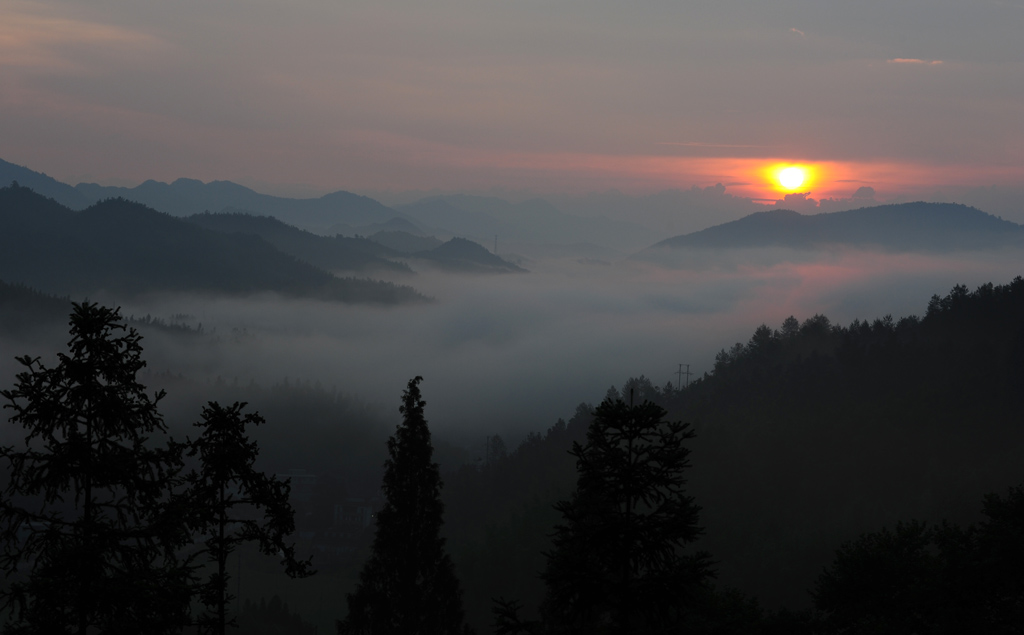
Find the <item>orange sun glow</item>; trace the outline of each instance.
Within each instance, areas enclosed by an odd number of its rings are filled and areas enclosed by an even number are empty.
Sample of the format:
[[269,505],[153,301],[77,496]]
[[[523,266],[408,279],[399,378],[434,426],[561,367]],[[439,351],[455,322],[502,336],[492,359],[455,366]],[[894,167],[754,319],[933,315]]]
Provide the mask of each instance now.
[[816,172],[812,166],[786,163],[787,164],[775,164],[768,167],[765,171],[765,175],[775,190],[785,193],[791,193],[810,190]]
[[789,190],[794,190],[800,187],[803,183],[805,179],[804,171],[800,168],[795,166],[790,166],[779,171],[778,176],[779,183],[785,188]]

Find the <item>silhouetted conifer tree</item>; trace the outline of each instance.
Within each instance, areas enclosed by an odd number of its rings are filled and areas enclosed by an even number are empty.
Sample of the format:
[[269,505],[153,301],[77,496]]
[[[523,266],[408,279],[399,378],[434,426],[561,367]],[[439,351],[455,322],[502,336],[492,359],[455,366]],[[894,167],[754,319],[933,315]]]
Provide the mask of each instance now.
[[118,311],[88,303],[74,304],[70,322],[69,354],[60,354],[57,366],[48,369],[39,359],[26,356],[17,358],[24,367],[13,389],[0,391],[13,413],[10,421],[26,430],[24,444],[0,449],[10,468],[7,483],[0,501],[0,566],[10,582],[0,592],[0,599],[13,610],[7,633],[166,633],[180,631],[188,616],[190,567],[176,555],[190,538],[172,496],[181,466],[181,446],[150,437],[167,432],[156,406],[164,392],[149,397],[135,376],[143,367],[139,333],[124,326]]
[[445,635],[465,632],[462,594],[451,559],[446,552],[444,539],[440,537],[443,509],[440,498],[441,482],[437,464],[432,461],[433,449],[418,385],[423,378],[417,377],[409,381],[400,410],[405,418],[387,444],[389,454],[383,479],[384,505],[377,515],[376,532],[370,558],[363,568],[357,589],[347,597],[348,616],[337,624],[339,634]]
[[694,436],[687,424],[665,421],[666,411],[649,401],[634,407],[610,396],[595,411],[584,447],[575,442],[572,453],[577,458],[578,486],[571,498],[556,505],[565,522],[556,528],[544,578],[548,590],[541,612],[548,627],[558,633],[652,633],[671,626],[686,609],[687,598],[711,573],[707,554],[685,555],[681,548],[697,539],[703,531],[697,526],[699,508],[685,492],[684,470],[689,467],[689,449],[682,444]]
[[189,497],[194,527],[206,537],[203,552],[216,569],[200,588],[199,598],[208,611],[197,620],[201,631],[223,635],[227,626],[236,626],[235,619],[227,616],[227,606],[233,598],[228,592],[227,559],[242,542],[257,542],[262,552],[268,555],[280,555],[288,575],[293,577],[310,575],[309,561],[297,561],[293,547],[286,539],[294,530],[294,512],[288,500],[289,484],[253,469],[259,446],[246,436],[246,427],[265,423],[258,413],[243,413],[246,404],[237,402],[226,408],[212,401],[203,409],[201,421],[194,424],[202,430],[201,436],[190,444],[189,456],[198,456],[200,467],[189,475]]

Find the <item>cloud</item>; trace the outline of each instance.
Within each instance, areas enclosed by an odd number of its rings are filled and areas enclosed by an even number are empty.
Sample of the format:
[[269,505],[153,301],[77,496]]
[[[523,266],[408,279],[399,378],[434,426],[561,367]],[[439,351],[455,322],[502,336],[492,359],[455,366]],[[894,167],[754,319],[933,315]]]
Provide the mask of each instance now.
[[[200,379],[227,378],[273,385],[284,377],[321,382],[371,402],[390,405],[409,377],[421,374],[430,382],[431,426],[480,436],[498,431],[539,429],[571,414],[579,401],[597,402],[607,387],[643,373],[660,385],[672,379],[678,362],[691,363],[696,373],[711,369],[716,351],[737,341],[746,341],[761,322],[777,327],[788,314],[802,319],[821,312],[841,324],[891,313],[896,316],[923,312],[931,294],[947,292],[955,283],[1007,282],[1019,269],[1019,252],[958,254],[954,256],[869,253],[846,250],[831,253],[773,249],[712,252],[698,257],[693,268],[679,270],[625,261],[602,267],[548,261],[535,263],[530,274],[497,277],[457,276],[427,273],[416,276],[417,287],[439,299],[431,305],[390,309],[346,306],[267,297],[245,299],[166,297],[130,302],[123,312],[166,316],[183,311],[195,315],[209,333],[216,327],[220,344],[188,346],[147,335],[146,350],[151,369]],[[252,337],[236,342],[229,335],[233,327],[245,328]]]
[[660,142],[656,145],[695,147],[724,148],[764,148],[769,146],[749,144],[727,144],[703,142]]
[[887,63],[899,64],[922,65],[939,65],[944,62],[940,60],[926,60],[914,58],[893,58],[887,60]]
[[777,199],[774,206],[785,209],[788,209],[807,214],[813,214],[818,212],[818,202],[813,198],[809,197],[810,192],[804,192],[802,193],[790,193],[785,195],[783,199]]
[[802,31],[794,27],[790,28],[790,32],[795,33],[801,36],[802,37],[806,37],[805,32]]
[[[262,296],[242,299],[154,295],[121,303],[125,314],[167,317],[179,312],[194,315],[208,336],[186,341],[156,332],[144,332],[145,357],[153,374],[182,374],[196,381],[223,379],[272,385],[285,378],[322,384],[394,413],[394,401],[410,377],[423,374],[432,428],[476,442],[495,432],[538,430],[572,414],[579,401],[599,402],[608,386],[643,373],[659,385],[674,380],[678,363],[689,363],[698,375],[712,368],[717,350],[748,339],[761,322],[776,329],[789,314],[802,320],[820,312],[839,324],[886,315],[922,314],[932,294],[946,294],[954,284],[1006,283],[1019,272],[1020,252],[957,253],[949,256],[873,253],[850,250],[823,252],[776,249],[712,251],[689,254],[690,266],[680,269],[628,262],[597,266],[564,261],[534,261],[529,274],[502,276],[456,276],[431,272],[408,281],[439,300],[429,305],[385,309]],[[12,341],[10,334],[0,333],[0,387],[10,386],[18,365],[12,361],[16,354],[45,354],[56,349],[36,343]],[[64,332],[51,336],[57,346],[66,339]],[[233,335],[233,328],[244,329],[246,337]]]
[[16,4],[11,8],[0,11],[0,66],[67,71],[79,70],[82,66],[82,54],[84,50],[106,50],[112,53],[124,54],[141,49],[153,48],[158,43],[157,39],[149,35],[119,27],[93,22],[37,13]]
[[861,200],[861,199],[868,200],[874,200],[876,192],[873,187],[867,186],[859,187],[853,194],[851,198]]

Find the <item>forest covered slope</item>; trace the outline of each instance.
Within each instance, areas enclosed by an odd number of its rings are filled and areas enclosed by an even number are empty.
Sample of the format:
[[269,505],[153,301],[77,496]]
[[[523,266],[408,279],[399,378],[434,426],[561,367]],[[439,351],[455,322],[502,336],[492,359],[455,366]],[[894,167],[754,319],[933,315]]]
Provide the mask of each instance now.
[[271,216],[259,216],[242,213],[204,213],[188,217],[189,222],[218,232],[257,235],[279,250],[328,271],[386,271],[411,273],[411,269],[406,264],[392,260],[396,252],[368,239],[318,235],[287,224]]
[[[748,342],[723,349],[713,370],[684,388],[656,386],[642,376],[609,393],[659,403],[669,411],[671,420],[691,421],[696,429],[689,482],[707,534],[697,544],[714,555],[720,588],[736,588],[770,607],[809,607],[808,592],[841,543],[862,533],[911,519],[968,523],[978,520],[983,496],[1022,483],[1024,446],[1024,278],[1005,285],[986,284],[973,291],[958,285],[945,297],[932,297],[922,316],[888,317],[836,326],[823,315],[758,328]],[[583,403],[569,422],[559,421],[544,434],[531,434],[516,450],[493,452],[481,467],[468,466],[446,477],[447,527],[466,590],[468,607],[487,606],[486,597],[516,597],[528,607],[540,600],[537,579],[553,525],[560,520],[551,505],[566,496],[575,483],[575,465],[567,450],[584,438],[592,406]]]

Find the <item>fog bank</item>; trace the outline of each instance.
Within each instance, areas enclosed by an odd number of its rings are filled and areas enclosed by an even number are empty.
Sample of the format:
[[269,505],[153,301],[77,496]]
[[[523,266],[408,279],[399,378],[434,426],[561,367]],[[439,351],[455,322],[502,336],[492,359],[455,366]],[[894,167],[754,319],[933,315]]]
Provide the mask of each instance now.
[[[123,313],[161,317],[187,313],[189,322],[203,325],[203,335],[184,337],[150,332],[144,343],[151,370],[210,380],[217,378],[272,384],[283,380],[319,382],[397,413],[398,399],[409,377],[423,375],[428,418],[434,428],[469,443],[494,432],[515,436],[547,427],[561,417],[568,417],[580,401],[597,403],[609,386],[643,374],[659,385],[675,380],[678,363],[688,364],[696,376],[712,368],[716,351],[748,338],[761,323],[777,328],[789,314],[801,320],[821,312],[838,324],[888,315],[923,314],[931,294],[946,294],[954,284],[1006,283],[1021,271],[1019,253],[964,253],[952,256],[900,255],[846,251],[810,256],[805,252],[781,262],[777,252],[767,259],[751,253],[724,256],[702,268],[673,269],[625,261],[607,264],[550,261],[530,263],[531,273],[490,276],[427,273],[416,276],[415,287],[435,298],[433,303],[416,307],[381,308],[264,296],[243,299],[160,296],[123,304]],[[3,372],[8,377],[10,353],[24,353],[5,343]]]

